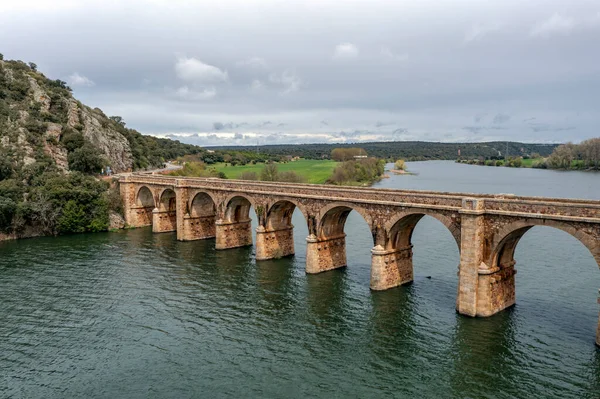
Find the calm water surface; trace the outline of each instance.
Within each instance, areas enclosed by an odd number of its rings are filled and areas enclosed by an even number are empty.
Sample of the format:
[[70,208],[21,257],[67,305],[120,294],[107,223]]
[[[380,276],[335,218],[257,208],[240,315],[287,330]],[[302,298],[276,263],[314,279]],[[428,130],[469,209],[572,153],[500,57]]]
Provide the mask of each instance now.
[[[173,233],[153,235],[149,229],[0,243],[0,397],[30,398],[201,397],[379,397],[600,398],[600,352],[594,344],[600,271],[586,247],[564,232],[547,227],[535,227],[524,236],[517,249],[517,306],[487,319],[472,319],[455,314],[459,251],[449,232],[436,219],[424,217],[413,235],[415,275],[414,284],[383,292],[369,291],[371,235],[365,222],[353,211],[346,225],[349,266],[345,269],[309,276],[304,273],[306,227],[299,210],[294,213],[297,256],[275,261],[255,262],[253,247],[215,252],[214,241],[177,242]],[[377,185],[383,187],[600,199],[600,175],[592,173],[480,167],[443,162],[409,163],[416,176],[393,176]]]

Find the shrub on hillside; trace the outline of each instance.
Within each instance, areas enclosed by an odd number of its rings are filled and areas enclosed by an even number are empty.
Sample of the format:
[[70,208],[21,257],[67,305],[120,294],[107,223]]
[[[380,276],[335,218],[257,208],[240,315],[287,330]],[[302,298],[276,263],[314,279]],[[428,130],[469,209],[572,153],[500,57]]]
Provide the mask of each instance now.
[[87,143],[80,148],[76,149],[68,155],[69,169],[88,174],[95,174],[99,173],[105,164],[104,160],[98,155],[98,151],[91,144]]

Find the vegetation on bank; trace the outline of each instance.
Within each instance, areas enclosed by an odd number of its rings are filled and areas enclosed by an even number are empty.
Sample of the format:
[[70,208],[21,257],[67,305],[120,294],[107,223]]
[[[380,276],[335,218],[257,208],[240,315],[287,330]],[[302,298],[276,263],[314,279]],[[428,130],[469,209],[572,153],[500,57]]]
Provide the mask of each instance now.
[[386,163],[384,159],[370,158],[365,158],[345,161],[338,165],[335,169],[328,183],[339,185],[355,185],[368,186],[380,180],[383,176]]
[[506,160],[497,158],[485,159],[481,158],[477,159],[460,159],[456,162],[471,164],[490,166],[525,167],[547,169],[580,170],[600,170],[600,138],[594,138],[583,141],[579,144],[569,143],[557,146],[552,153],[547,157],[543,157],[538,154],[532,154],[531,156],[517,157],[510,157]]

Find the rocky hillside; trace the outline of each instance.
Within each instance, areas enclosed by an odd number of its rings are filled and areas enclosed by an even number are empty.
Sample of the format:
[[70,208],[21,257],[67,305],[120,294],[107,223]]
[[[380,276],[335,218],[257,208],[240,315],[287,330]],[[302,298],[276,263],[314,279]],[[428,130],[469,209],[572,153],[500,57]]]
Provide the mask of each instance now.
[[35,64],[27,64],[21,61],[5,61],[0,59],[0,148],[16,164],[27,166],[46,156],[50,158],[61,171],[72,169],[70,162],[76,164],[75,169],[81,168],[82,157],[91,169],[82,172],[99,172],[102,166],[109,165],[116,172],[127,171],[161,165],[165,159],[192,153],[203,152],[201,148],[173,141],[144,136],[132,129],[127,129],[120,117],[108,117],[98,108],[92,109],[73,98],[70,88],[62,80],[51,80],[36,70]]
[[18,61],[5,61],[0,53],[0,239],[67,233],[106,230],[111,226],[110,220],[122,210],[117,187],[94,177],[107,165],[117,172],[161,166],[165,160],[189,154],[199,154],[205,152],[202,148],[169,140],[146,136],[126,127],[121,117],[108,117],[98,108],[92,109],[73,98],[70,88],[62,80],[51,80],[38,71],[35,64]]

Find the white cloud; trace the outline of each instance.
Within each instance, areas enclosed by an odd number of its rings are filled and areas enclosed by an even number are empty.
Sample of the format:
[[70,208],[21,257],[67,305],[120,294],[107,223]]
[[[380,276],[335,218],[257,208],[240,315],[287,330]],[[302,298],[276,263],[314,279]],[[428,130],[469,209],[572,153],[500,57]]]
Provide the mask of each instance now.
[[214,66],[205,63],[195,58],[179,57],[175,65],[175,70],[178,77],[183,80],[192,82],[203,83],[224,82],[228,80],[228,73]]
[[574,19],[569,17],[565,17],[557,13],[555,13],[548,19],[537,24],[532,28],[530,32],[530,36],[535,37],[548,37],[554,34],[569,34],[573,30],[576,25]]
[[260,57],[251,57],[241,61],[239,61],[236,63],[239,67],[240,66],[255,68],[265,68],[269,67],[265,59]]
[[81,86],[90,87],[95,85],[95,82],[94,82],[90,79],[76,72],[75,72],[67,78],[67,82],[72,86]]
[[350,43],[343,43],[336,46],[334,51],[333,58],[336,59],[352,59],[358,57],[359,53],[359,49],[354,44]]
[[404,54],[397,54],[393,52],[390,48],[386,46],[382,46],[380,50],[380,54],[385,58],[394,60],[399,61],[405,61],[409,58],[408,54],[402,53]]
[[499,30],[501,26],[498,24],[485,25],[485,24],[476,23],[466,32],[464,38],[463,43],[467,44],[473,42],[480,40],[484,37],[491,33]]
[[253,90],[259,90],[263,88],[264,86],[264,85],[260,80],[256,79],[255,79],[251,82],[250,87]]
[[288,69],[284,71],[280,74],[274,74],[274,73],[269,76],[269,82],[280,85],[284,87],[283,93],[285,94],[295,92],[299,90],[302,84],[301,80],[294,71]]
[[213,87],[201,89],[191,89],[187,86],[182,86],[176,90],[175,94],[179,97],[189,100],[207,100],[216,96],[217,90]]

